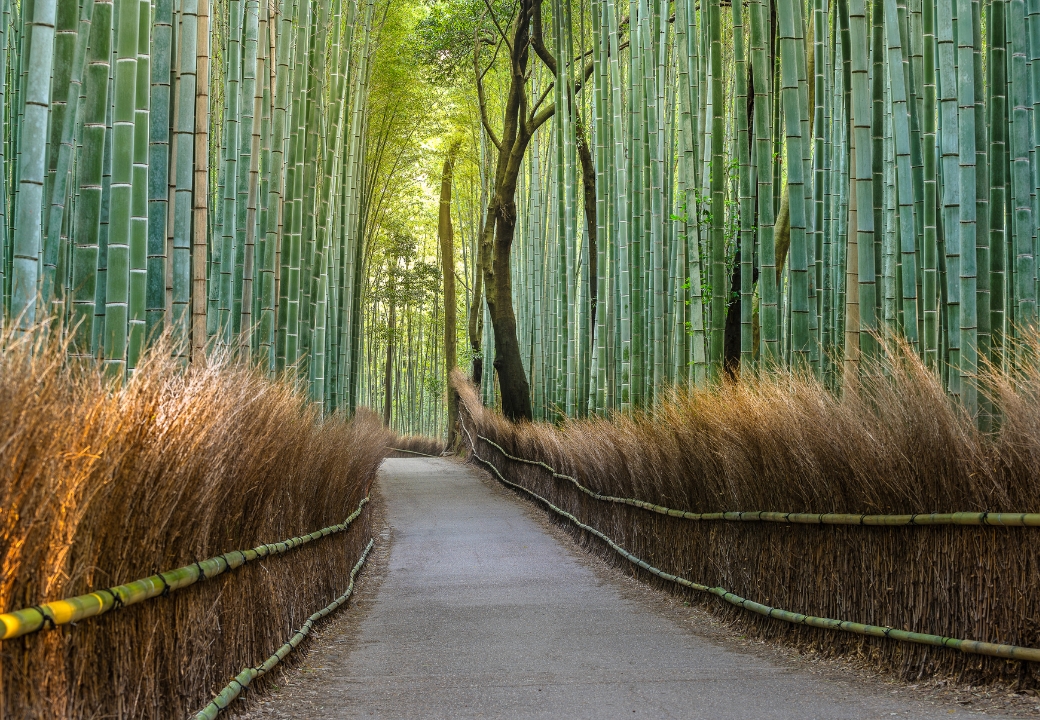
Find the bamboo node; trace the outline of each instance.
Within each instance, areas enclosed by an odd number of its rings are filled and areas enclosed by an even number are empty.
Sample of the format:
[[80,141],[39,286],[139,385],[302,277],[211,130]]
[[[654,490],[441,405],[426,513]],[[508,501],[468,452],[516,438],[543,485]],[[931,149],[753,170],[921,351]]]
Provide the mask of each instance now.
[[56,625],[52,617],[47,614],[41,606],[35,605],[30,607],[30,609],[34,610],[40,614],[42,618],[42,627],[46,628],[49,623],[51,629],[55,629]]

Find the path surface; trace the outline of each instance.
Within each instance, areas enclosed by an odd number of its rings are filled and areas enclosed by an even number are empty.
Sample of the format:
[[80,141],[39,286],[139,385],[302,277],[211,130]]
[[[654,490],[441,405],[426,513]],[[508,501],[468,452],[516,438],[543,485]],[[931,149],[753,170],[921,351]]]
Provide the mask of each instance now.
[[537,511],[498,486],[490,486],[471,468],[449,460],[393,459],[384,462],[380,484],[393,537],[382,579],[361,588],[357,607],[333,621],[307,659],[307,664],[253,714],[258,718],[629,718],[633,717],[738,719],[795,718],[950,718],[971,714],[958,708],[934,705],[875,683],[857,684],[776,659],[715,640],[631,590],[598,559],[589,558],[558,533],[547,530]]

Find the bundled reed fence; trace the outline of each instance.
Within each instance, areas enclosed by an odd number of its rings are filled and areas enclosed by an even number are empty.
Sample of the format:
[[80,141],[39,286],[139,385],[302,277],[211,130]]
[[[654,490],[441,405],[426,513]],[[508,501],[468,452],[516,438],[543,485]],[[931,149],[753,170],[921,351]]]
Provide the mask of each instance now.
[[422,435],[404,435],[396,437],[389,442],[387,448],[387,457],[394,458],[412,458],[426,456],[439,457],[446,447],[442,440]]
[[[345,522],[366,498],[390,436],[375,416],[364,412],[349,421],[337,415],[325,417],[286,384],[270,381],[257,371],[215,359],[185,369],[169,358],[168,347],[148,355],[124,387],[115,389],[93,364],[69,368],[59,342],[33,342],[32,335],[0,342],[0,609],[14,610],[102,589],[228,553],[299,536]],[[371,538],[368,504],[348,528],[178,591],[73,625],[61,625],[0,643],[1,708],[6,718],[116,717],[151,718],[184,717],[202,708],[236,673],[265,659],[349,585],[351,572]]]
[[[636,557],[667,573],[783,610],[927,634],[1040,648],[1040,564],[1033,549],[1040,538],[1038,527],[903,523],[899,526],[762,521],[746,513],[839,513],[853,515],[907,515],[954,512],[993,513],[1026,513],[1040,509],[1040,425],[1035,412],[1040,395],[1040,372],[1033,364],[1010,375],[989,370],[981,380],[1002,411],[999,431],[983,434],[914,355],[892,347],[885,361],[865,369],[859,391],[834,396],[816,379],[784,375],[676,395],[651,412],[628,417],[568,421],[562,425],[512,424],[481,406],[476,389],[455,373],[464,441],[512,482],[556,505]],[[636,567],[647,579],[705,604],[731,619],[740,629],[837,654],[857,655],[908,680],[951,673],[967,681],[1035,682],[1040,672],[1036,664],[791,624],[741,610],[711,595],[693,592]],[[591,496],[576,484],[596,494],[636,500],[688,513],[747,512],[741,517],[697,519]],[[621,560],[608,544],[564,519],[564,524],[592,549]],[[559,476],[538,465],[510,459],[509,455],[550,465]]]

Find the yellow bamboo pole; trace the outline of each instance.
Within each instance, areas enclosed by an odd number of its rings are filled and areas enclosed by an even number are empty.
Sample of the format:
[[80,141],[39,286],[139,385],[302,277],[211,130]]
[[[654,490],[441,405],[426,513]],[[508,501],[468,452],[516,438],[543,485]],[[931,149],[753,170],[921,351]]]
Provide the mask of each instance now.
[[271,544],[264,544],[248,550],[235,550],[185,566],[125,584],[87,594],[30,607],[8,613],[0,614],[1,640],[8,640],[38,631],[48,626],[52,628],[103,614],[115,609],[134,604],[190,586],[203,580],[212,578],[238,568],[254,560],[283,554],[293,549],[325,537],[345,531],[360,515],[370,497],[364,497],[354,512],[342,523],[324,528],[308,534]]

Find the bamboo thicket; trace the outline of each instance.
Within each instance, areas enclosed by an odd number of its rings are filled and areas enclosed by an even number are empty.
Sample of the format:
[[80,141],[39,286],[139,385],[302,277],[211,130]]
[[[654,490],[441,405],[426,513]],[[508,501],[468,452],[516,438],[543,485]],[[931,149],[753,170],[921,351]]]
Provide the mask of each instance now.
[[46,0],[25,5],[6,3],[0,21],[0,98],[4,120],[0,149],[5,164],[0,195],[0,269],[3,322],[26,328],[53,314],[70,337],[70,356],[101,359],[113,377],[123,379],[135,370],[146,346],[164,333],[172,335],[177,354],[185,361],[215,348],[231,349],[273,374],[286,371],[308,387],[312,400],[328,409],[353,408],[358,374],[351,342],[360,326],[357,278],[351,273],[363,253],[365,206],[371,189],[364,176],[371,63],[381,20],[373,0],[153,0]]
[[[1011,347],[1036,321],[1040,174],[1036,16],[1017,0],[753,0],[739,3],[637,0],[556,0],[544,4],[547,50],[526,91],[534,107],[550,82],[556,118],[538,129],[524,161],[512,262],[518,333],[538,419],[651,407],[669,385],[702,386],[721,377],[786,367],[813,374],[835,390],[846,387],[892,335],[901,337],[942,379],[944,388],[985,424],[992,404],[977,385],[980,367],[1010,368],[1022,360]],[[580,192],[590,162],[595,194]],[[485,401],[493,402],[494,380],[485,379]],[[578,151],[586,141],[592,149],[587,160]]]

